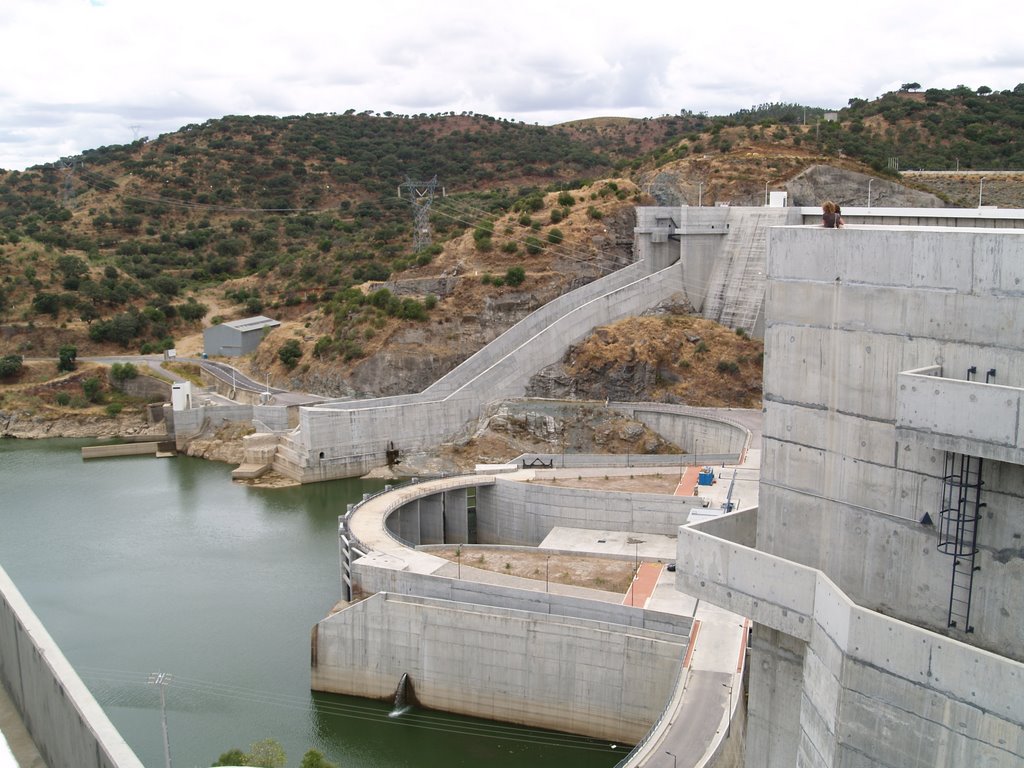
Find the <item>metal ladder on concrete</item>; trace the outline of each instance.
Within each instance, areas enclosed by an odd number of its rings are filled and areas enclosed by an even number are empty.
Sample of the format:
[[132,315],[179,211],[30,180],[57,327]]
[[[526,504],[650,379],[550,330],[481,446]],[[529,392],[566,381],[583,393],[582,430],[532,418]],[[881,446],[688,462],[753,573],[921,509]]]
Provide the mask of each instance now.
[[[985,503],[981,501],[983,460],[978,457],[946,451],[944,468],[942,506],[939,513],[938,550],[953,557],[947,626],[971,633],[974,629],[970,622],[970,614],[974,575],[981,568],[975,564],[978,526]],[[977,371],[973,365],[968,371],[967,380]],[[996,372],[993,368],[988,373],[986,380]]]

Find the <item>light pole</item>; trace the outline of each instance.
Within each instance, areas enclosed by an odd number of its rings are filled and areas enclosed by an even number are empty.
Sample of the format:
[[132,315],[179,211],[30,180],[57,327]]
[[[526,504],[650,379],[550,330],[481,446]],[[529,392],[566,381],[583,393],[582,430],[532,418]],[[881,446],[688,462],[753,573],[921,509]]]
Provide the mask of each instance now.
[[673,768],[677,768],[677,759],[675,754],[667,750],[666,749],[665,753],[673,758]]
[[726,737],[728,740],[731,730],[732,707],[733,684],[731,680],[729,683],[722,683],[722,687],[728,687],[729,692],[728,709],[726,714],[727,716],[727,732]]
[[982,199],[983,187],[985,176],[980,178],[979,190],[978,207],[980,208],[982,205]]
[[550,556],[546,556],[545,581],[545,591],[549,593],[549,574]]
[[870,209],[871,205],[871,186],[874,178],[869,178],[868,185],[867,207]]
[[168,728],[166,716],[165,695],[165,689],[171,680],[171,675],[160,672],[151,674],[148,683],[159,686],[160,698],[163,740],[165,763],[166,768],[171,768],[171,762],[169,748]]
[[764,206],[767,207],[768,205],[768,192],[769,182],[767,179],[765,183]]
[[698,206],[699,207],[703,206],[702,205],[702,194],[703,182],[699,182]]

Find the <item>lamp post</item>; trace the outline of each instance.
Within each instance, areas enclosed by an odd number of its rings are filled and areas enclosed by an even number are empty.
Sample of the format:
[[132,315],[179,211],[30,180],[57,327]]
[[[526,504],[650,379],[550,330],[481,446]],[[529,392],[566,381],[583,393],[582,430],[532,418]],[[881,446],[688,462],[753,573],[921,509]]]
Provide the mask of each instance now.
[[871,206],[871,186],[874,178],[869,178],[868,185],[867,206],[869,210]]
[[765,183],[764,206],[767,207],[768,205],[768,198],[769,194],[768,193],[769,182],[767,179]]
[[675,754],[667,750],[666,749],[665,753],[673,758],[673,768],[677,768],[677,759]]
[[979,188],[978,207],[980,208],[982,205],[982,198],[983,188],[985,177],[981,177],[980,180]]
[[698,208],[702,206],[702,194],[703,182],[699,182],[698,204]]
[[728,709],[726,714],[727,716],[727,732],[726,737],[728,740],[731,730],[732,708],[733,682],[731,681],[728,683],[722,683],[722,687],[728,687],[729,692]]
[[160,672],[150,674],[148,683],[158,685],[160,696],[162,729],[165,764],[166,768],[171,768],[171,761],[169,749],[168,727],[167,726],[165,696],[165,689],[171,680],[171,675]]
[[546,556],[545,581],[545,591],[549,593],[549,572],[550,556]]

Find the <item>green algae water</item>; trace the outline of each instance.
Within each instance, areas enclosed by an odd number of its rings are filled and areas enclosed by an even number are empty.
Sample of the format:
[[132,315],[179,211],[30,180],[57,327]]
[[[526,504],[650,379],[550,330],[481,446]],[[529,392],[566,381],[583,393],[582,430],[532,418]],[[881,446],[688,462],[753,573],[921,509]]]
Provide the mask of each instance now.
[[79,450],[86,440],[0,441],[0,562],[143,764],[155,768],[164,765],[158,688],[147,682],[155,671],[172,675],[166,693],[171,760],[175,768],[210,766],[222,752],[270,737],[281,743],[294,767],[308,748],[317,749],[341,768],[555,767],[614,766],[627,749],[588,739],[417,710],[392,718],[388,704],[309,691],[309,631],[339,598],[337,518],[349,504],[382,487],[380,483],[350,480],[283,489],[262,489],[231,483],[229,465],[186,458],[130,457],[82,461]]

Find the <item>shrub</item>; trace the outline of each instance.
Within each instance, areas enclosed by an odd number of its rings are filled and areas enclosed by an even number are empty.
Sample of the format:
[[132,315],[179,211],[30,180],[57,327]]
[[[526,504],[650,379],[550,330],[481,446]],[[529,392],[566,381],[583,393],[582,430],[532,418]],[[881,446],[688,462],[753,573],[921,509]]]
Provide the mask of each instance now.
[[10,378],[20,373],[23,366],[23,358],[19,355],[6,355],[0,359],[0,379],[6,378]]
[[113,380],[120,383],[138,377],[138,369],[132,362],[125,363],[114,363],[111,367],[110,375]]
[[513,254],[518,251],[518,244],[514,241],[506,241],[502,246],[501,250],[505,253]]
[[571,207],[576,201],[572,194],[566,191],[562,191],[559,195],[557,199],[558,205],[564,207]]
[[289,371],[294,369],[303,354],[299,343],[296,339],[289,339],[278,349],[278,357]]
[[735,374],[739,373],[739,365],[733,361],[725,361],[723,360],[718,362],[717,369],[719,373],[728,374]]
[[590,206],[587,211],[588,217],[594,220],[599,220],[603,218],[603,212],[594,206]]
[[67,407],[71,400],[71,396],[66,392],[58,392],[55,397],[55,400],[58,405]]
[[548,233],[547,238],[549,243],[554,244],[559,244],[563,241],[564,237],[563,233],[560,229],[556,228],[552,228]]
[[563,217],[562,210],[558,208],[553,208],[550,213],[550,221],[552,224],[559,223]]
[[60,347],[58,354],[58,363],[57,368],[58,372],[66,372],[76,370],[77,347],[73,345],[64,345]]
[[543,249],[541,241],[536,236],[530,236],[526,238],[525,245],[528,254],[533,255],[540,253]]
[[123,409],[123,403],[112,402],[107,405],[105,409],[107,415],[113,417],[118,415]]
[[511,286],[518,286],[522,284],[525,279],[525,270],[520,266],[516,266],[508,269],[504,279],[507,284]]
[[90,402],[97,402],[100,396],[102,389],[102,384],[98,378],[94,377],[90,377],[82,381],[83,392],[86,399]]

